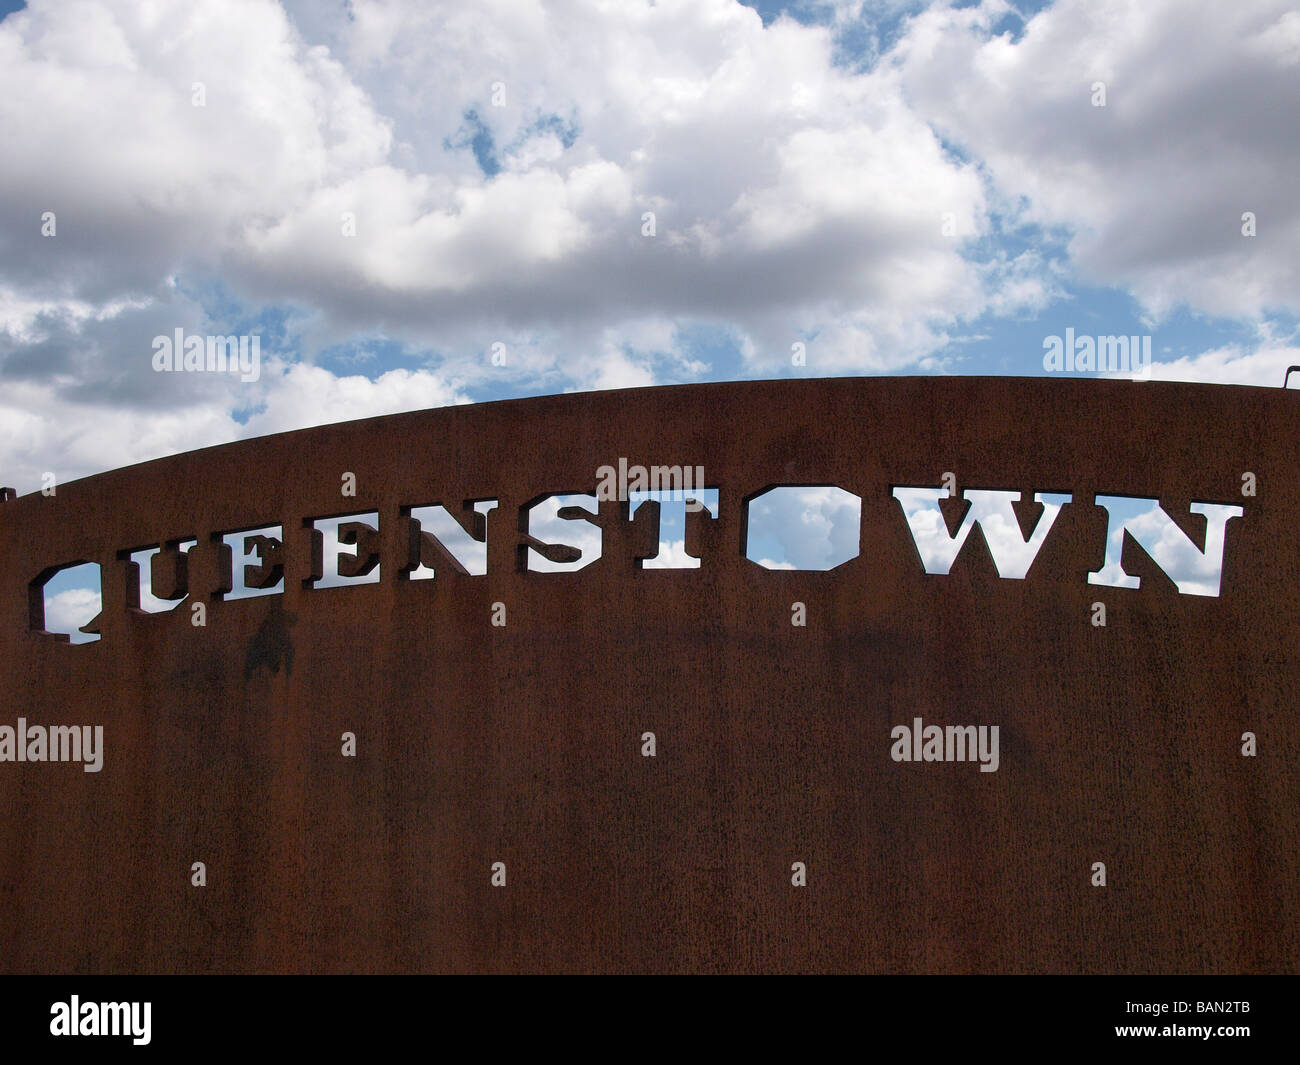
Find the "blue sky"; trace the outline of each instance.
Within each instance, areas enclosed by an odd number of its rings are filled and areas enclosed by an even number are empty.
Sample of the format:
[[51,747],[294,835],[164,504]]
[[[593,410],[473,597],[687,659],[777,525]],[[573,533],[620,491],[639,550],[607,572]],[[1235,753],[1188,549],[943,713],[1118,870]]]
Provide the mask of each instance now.
[[[745,379],[866,374],[1042,375],[1050,336],[1150,336],[1152,377],[1275,386],[1296,356],[1296,131],[1280,101],[1300,88],[1300,16],[1272,0],[1223,5],[1166,0],[1124,4],[811,0],[790,4],[700,0],[600,5],[588,0],[423,4],[394,0],[164,4],[148,19],[126,0],[103,0],[84,9],[38,1],[0,21],[6,156],[0,164],[0,417],[0,477],[21,492],[121,465],[231,439],[406,409],[599,388]],[[155,372],[153,340],[181,334],[259,337],[258,380]]]
[[[1300,159],[1293,104],[1300,86],[1300,17],[1285,0],[1093,2],[837,0],[741,4],[733,0],[485,0],[481,2],[205,0],[143,8],[128,0],[76,4],[0,4],[0,117],[7,143],[0,165],[0,481],[20,491],[232,439],[405,410],[581,390],[711,381],[880,374],[1043,375],[1051,337],[1149,337],[1153,362],[1140,377],[1276,387],[1300,355],[1300,210],[1292,188]],[[185,337],[257,337],[257,375],[159,372],[157,343]]]

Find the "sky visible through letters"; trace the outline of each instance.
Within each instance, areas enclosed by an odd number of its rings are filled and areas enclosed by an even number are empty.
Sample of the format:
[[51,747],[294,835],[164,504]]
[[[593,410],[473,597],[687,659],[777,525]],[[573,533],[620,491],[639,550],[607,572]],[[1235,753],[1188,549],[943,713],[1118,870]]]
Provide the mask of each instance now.
[[[1096,366],[1053,371],[1043,359],[1053,336],[1149,338],[1148,378],[1280,387],[1286,366],[1300,363],[1300,206],[1296,199],[1300,16],[1286,0],[1094,2],[836,0],[744,5],[733,0],[424,2],[217,0],[155,5],[101,0],[92,4],[0,2],[0,482],[24,493],[136,462],[266,433],[428,407],[596,389],[711,381],[880,374],[1100,375]],[[760,550],[770,563],[812,565],[842,547],[843,500],[813,495]],[[257,376],[157,371],[154,340],[178,335],[259,337]],[[94,589],[71,571],[49,586],[51,627],[94,613]]]

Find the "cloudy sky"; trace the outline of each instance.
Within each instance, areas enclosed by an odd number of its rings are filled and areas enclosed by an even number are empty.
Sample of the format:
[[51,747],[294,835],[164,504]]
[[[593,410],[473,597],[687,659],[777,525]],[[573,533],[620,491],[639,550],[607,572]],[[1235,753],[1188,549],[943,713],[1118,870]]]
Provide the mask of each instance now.
[[[0,0],[0,482],[26,492],[117,466],[248,436],[429,406],[590,389],[755,378],[873,374],[1044,374],[1044,339],[1053,335],[1150,335],[1154,377],[1279,387],[1286,365],[1299,362],[1300,15],[1287,0],[936,0],[544,0],[158,0]],[[154,372],[154,337],[256,334],[262,359],[259,378]]]
[[[352,0],[348,2],[35,0],[0,21],[0,481],[27,494],[48,470],[60,480],[229,439],[402,410],[573,390],[700,381],[859,374],[1043,374],[1044,338],[1055,333],[1151,335],[1156,377],[1278,386],[1298,350],[1300,16],[1286,0],[1023,0],[957,4],[878,0],[742,4],[732,0]],[[152,340],[184,333],[261,336],[260,379],[154,372]],[[792,344],[803,342],[807,365],[792,365]]]

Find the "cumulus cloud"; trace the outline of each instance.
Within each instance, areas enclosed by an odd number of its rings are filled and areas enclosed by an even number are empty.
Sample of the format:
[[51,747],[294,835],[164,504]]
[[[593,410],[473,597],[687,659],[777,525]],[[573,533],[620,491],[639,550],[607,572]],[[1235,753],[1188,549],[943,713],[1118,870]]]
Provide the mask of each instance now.
[[[26,488],[52,469],[61,479],[248,435],[467,400],[488,389],[521,392],[623,387],[723,376],[693,338],[700,328],[728,337],[740,376],[946,370],[954,363],[951,345],[977,317],[1038,315],[1080,280],[1129,288],[1152,316],[1178,306],[1250,319],[1297,309],[1299,210],[1287,184],[1300,152],[1287,109],[1300,73],[1300,19],[1280,0],[1197,5],[1194,20],[1177,1],[1059,0],[1029,21],[1018,40],[1000,31],[1013,9],[1001,0],[956,7],[941,0],[811,0],[821,25],[761,17],[735,0],[659,0],[654,5],[583,0],[354,0],[346,5],[240,0],[140,5],[129,0],[37,0],[0,22],[0,358],[0,478]],[[150,370],[150,341],[179,328],[189,333],[264,332],[264,375],[255,384]],[[1226,348],[1156,365],[1152,373],[1269,383],[1290,342],[1267,340],[1253,350]],[[364,337],[396,346],[410,365],[333,368],[321,354]],[[1015,226],[1042,227],[1038,247],[1001,239]],[[1106,108],[1091,106],[1095,81],[1106,83]],[[1241,235],[1244,211],[1256,216],[1257,236]],[[806,367],[791,366],[794,343],[806,345]],[[867,40],[857,57],[844,54],[853,33]]]
[[[912,102],[950,136],[981,160],[1001,192],[1022,202],[1024,219],[1065,234],[1076,269],[1092,283],[1128,285],[1153,316],[1183,305],[1219,314],[1250,317],[1277,309],[1300,310],[1300,264],[1293,252],[1300,237],[1300,205],[1294,196],[1292,175],[1300,168],[1300,149],[1290,105],[1300,87],[1300,18],[1287,0],[1187,4],[1184,0],[1058,0],[1029,20],[1019,41],[990,30],[1011,8],[1001,0],[987,0],[970,8],[935,6],[916,16],[894,56]],[[1255,215],[1256,237],[1243,236],[1244,213]],[[1105,88],[1105,106],[1094,106],[1099,84]]]
[[653,558],[643,560],[642,569],[695,569],[701,567],[701,560],[689,554],[686,549],[684,539],[666,541],[660,544],[658,552]]
[[[602,554],[602,535],[600,527],[584,515],[598,515],[599,504],[595,496],[586,494],[568,494],[544,497],[529,510],[527,530],[530,543],[527,552],[527,569],[539,572],[574,572],[599,560]],[[545,554],[541,548],[558,549]]]
[[784,486],[771,489],[749,501],[747,513],[746,557],[769,569],[829,570],[856,557],[859,551],[861,528],[861,499],[855,495],[835,486]]
[[[212,268],[245,243],[245,233],[321,187],[342,182],[362,169],[382,164],[389,146],[389,129],[326,50],[304,47],[281,8],[263,0],[143,6],[122,2],[35,3],[0,22],[0,123],[6,131],[6,151],[0,169],[0,232],[5,286],[34,295],[76,296],[98,302],[128,294],[152,294],[175,267]],[[54,213],[55,235],[40,232],[43,213]],[[197,86],[202,86],[204,106],[194,106]]]
[[970,503],[956,532],[950,532],[938,501],[950,496],[947,488],[898,488],[892,493],[899,501],[926,573],[947,574],[975,528],[979,527],[1000,576],[1009,579],[1025,578],[1063,506],[1071,502],[1067,494],[1036,493],[1033,500],[1043,507],[1028,536],[1023,533],[1012,504],[1021,499],[1021,493],[1007,490],[968,490],[962,495]]
[[1249,385],[1274,388],[1283,385],[1288,367],[1300,365],[1300,347],[1285,342],[1265,341],[1252,348],[1234,344],[1222,346],[1200,354],[1151,363],[1151,379],[1178,381]]
[[45,632],[68,634],[71,642],[77,644],[93,642],[99,639],[97,635],[80,632],[81,627],[93,620],[101,611],[101,595],[98,588],[79,587],[68,589],[49,596],[45,602]]
[[1181,594],[1215,597],[1219,595],[1228,522],[1242,514],[1242,508],[1234,505],[1193,503],[1191,523],[1193,529],[1199,524],[1206,531],[1194,538],[1181,529],[1157,502],[1132,497],[1104,497],[1103,502],[1109,514],[1110,526],[1105,565],[1088,580],[1093,584],[1129,588],[1139,588],[1139,579],[1126,573],[1122,564],[1122,553],[1125,536],[1132,537],[1138,545],[1175,584]]
[[[160,395],[168,394],[163,382],[171,378],[194,378],[186,383],[195,393],[173,406],[159,409],[153,402],[128,405],[107,402],[87,392],[83,382],[11,382],[0,394],[0,453],[5,456],[4,480],[22,492],[36,489],[47,471],[60,483],[100,471],[233,440],[339,421],[465,402],[465,396],[431,371],[394,369],[372,379],[362,376],[337,376],[319,367],[270,359],[264,364],[259,382],[241,385],[237,377],[206,374],[158,374]],[[255,411],[241,422],[234,415],[235,407],[252,407]]]
[[[12,132],[0,176],[6,257],[0,282],[25,299],[54,294],[94,301],[156,292],[174,271],[217,271],[242,294],[310,304],[343,328],[385,327],[427,340],[462,341],[491,322],[542,330],[586,322],[598,331],[625,319],[665,314],[742,320],[783,353],[795,326],[811,333],[833,316],[851,324],[825,353],[833,366],[901,366],[942,339],[914,322],[950,321],[981,306],[981,278],[940,226],[946,211],[970,234],[983,226],[983,193],[974,168],[947,155],[927,124],[906,106],[893,71],[855,73],[833,66],[831,30],[782,19],[768,26],[735,0],[665,0],[652,6],[523,0],[438,5],[360,0],[332,19],[294,7],[302,28],[269,0],[165,6],[152,13],[109,0],[86,8],[40,3],[0,23],[0,115]],[[36,219],[46,209],[58,215],[58,237],[42,239]],[[654,237],[643,235],[645,212],[655,214]],[[194,84],[203,85],[204,107],[193,107]],[[45,99],[39,113],[18,101]]]

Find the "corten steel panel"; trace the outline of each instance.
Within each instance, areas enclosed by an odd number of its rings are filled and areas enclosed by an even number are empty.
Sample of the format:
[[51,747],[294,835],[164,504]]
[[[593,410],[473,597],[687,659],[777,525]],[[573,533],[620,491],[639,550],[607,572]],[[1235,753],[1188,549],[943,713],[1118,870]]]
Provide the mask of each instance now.
[[[104,769],[95,775],[74,764],[0,764],[0,961],[5,972],[480,971],[1295,972],[1300,951],[1300,745],[1296,723],[1300,396],[1280,390],[1106,381],[924,378],[717,384],[532,399],[391,416],[231,444],[119,470],[0,504],[0,723],[104,724]],[[596,469],[623,456],[632,464],[700,464],[721,498],[717,520],[691,519],[686,546],[704,560],[699,571],[638,571],[633,558],[655,554],[652,505],[628,522],[619,503],[602,504],[603,558],[577,574],[522,572],[520,507],[544,493],[594,490]],[[977,530],[947,576],[925,575],[892,486],[938,486],[944,470],[966,487],[1072,492],[1025,581],[1000,579]],[[1200,543],[1192,501],[1242,504],[1245,515],[1228,523],[1220,598],[1183,595],[1132,542],[1123,554],[1138,591],[1088,585],[1103,560],[1106,520],[1095,494],[1152,496]],[[835,484],[862,497],[861,555],[831,572],[770,572],[743,559],[743,500],[772,484]],[[406,547],[398,506],[499,499],[489,519],[489,575],[465,577],[443,562],[434,581],[397,580]],[[29,630],[28,583],[46,566],[85,559],[105,567],[101,642],[77,647]],[[312,591],[306,518],[369,510],[380,513],[381,583]],[[204,629],[189,614],[131,615],[120,551],[191,536],[190,595],[210,601]],[[278,522],[286,528],[284,595],[213,603],[218,558],[210,534]],[[928,723],[1000,725],[1002,765],[893,763],[889,729],[919,716]],[[807,862],[809,886],[791,887],[791,862]],[[190,886],[191,862],[207,863],[208,887]],[[807,629],[790,626],[792,602],[807,603]],[[507,887],[490,886],[492,862],[508,863]],[[342,732],[357,733],[358,757],[340,756]],[[657,733],[658,757],[640,756],[642,732]],[[1242,732],[1257,733],[1258,757],[1241,757]],[[1258,496],[1241,498],[1242,472],[1257,474]],[[1107,863],[1108,887],[1089,885],[1095,861]],[[1096,600],[1108,604],[1108,626],[1089,624]],[[488,624],[496,601],[507,604],[507,628]],[[356,499],[339,495],[346,471],[357,474]]]

